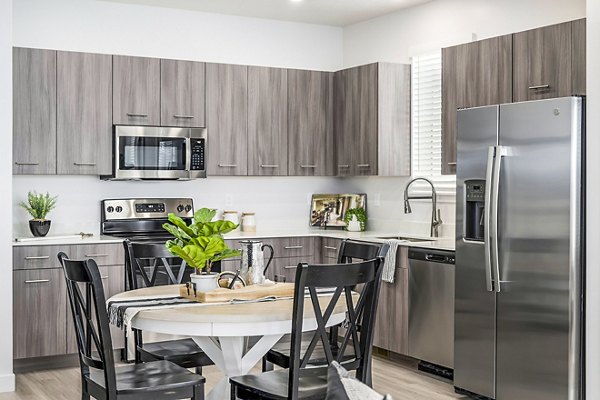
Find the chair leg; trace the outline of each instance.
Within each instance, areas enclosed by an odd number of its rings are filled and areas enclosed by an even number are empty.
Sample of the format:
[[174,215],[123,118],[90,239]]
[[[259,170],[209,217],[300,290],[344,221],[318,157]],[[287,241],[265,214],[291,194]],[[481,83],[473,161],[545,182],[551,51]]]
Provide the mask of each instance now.
[[269,362],[266,358],[267,357],[263,357],[262,360],[262,372],[264,372],[273,371],[274,367],[273,363]]
[[82,393],[82,400],[90,400],[90,395],[86,393]]
[[197,366],[195,369],[195,373],[199,375],[202,375],[203,371],[203,370],[202,366]]
[[231,384],[230,397],[231,400],[237,400],[237,387],[233,384]]
[[201,383],[194,386],[193,391],[193,395],[192,400],[204,400],[204,384]]

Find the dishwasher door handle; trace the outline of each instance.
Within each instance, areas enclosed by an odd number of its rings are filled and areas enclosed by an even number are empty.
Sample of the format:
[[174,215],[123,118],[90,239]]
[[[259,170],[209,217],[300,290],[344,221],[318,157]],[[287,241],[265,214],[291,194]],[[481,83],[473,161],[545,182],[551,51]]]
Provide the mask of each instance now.
[[426,254],[425,256],[425,260],[429,261],[440,262],[444,262],[446,261],[446,257],[442,255],[432,254]]

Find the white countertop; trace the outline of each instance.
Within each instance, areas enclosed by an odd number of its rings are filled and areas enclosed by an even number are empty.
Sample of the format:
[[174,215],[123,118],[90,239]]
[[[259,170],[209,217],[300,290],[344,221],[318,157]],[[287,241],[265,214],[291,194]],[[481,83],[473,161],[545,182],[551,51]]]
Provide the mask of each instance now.
[[[455,247],[455,243],[454,239],[448,238],[429,238],[412,234],[408,232],[384,232],[378,231],[350,232],[343,230],[337,230],[331,229],[325,230],[306,227],[298,229],[291,228],[258,230],[257,232],[244,232],[236,231],[225,235],[225,239],[258,239],[284,237],[305,237],[309,236],[322,237],[327,237],[341,239],[355,239],[371,241],[381,241],[388,237],[411,237],[423,239],[429,239],[428,241],[410,242],[406,241],[399,243],[403,246],[447,250],[453,251]],[[36,238],[35,240],[17,241],[13,242],[13,246],[63,245],[107,244],[116,243],[121,243],[123,239],[105,235],[94,234],[93,236],[84,238],[78,237],[67,238],[63,237],[54,237]]]

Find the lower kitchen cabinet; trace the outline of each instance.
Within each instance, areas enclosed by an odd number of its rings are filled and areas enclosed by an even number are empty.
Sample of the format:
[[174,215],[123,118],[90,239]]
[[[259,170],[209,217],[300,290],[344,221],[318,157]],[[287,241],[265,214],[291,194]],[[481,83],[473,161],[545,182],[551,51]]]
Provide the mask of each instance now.
[[67,296],[65,280],[62,269],[37,269],[33,270],[13,270],[13,350],[15,359],[65,354],[66,350],[67,304]]
[[319,262],[325,264],[336,263],[337,261],[339,251],[342,243],[342,239],[330,238],[322,238],[320,242],[319,249]]
[[375,325],[373,345],[379,348],[400,354],[408,355],[408,289],[409,275],[407,253],[407,248],[399,247],[397,257],[397,263],[395,271],[394,283],[382,282]]

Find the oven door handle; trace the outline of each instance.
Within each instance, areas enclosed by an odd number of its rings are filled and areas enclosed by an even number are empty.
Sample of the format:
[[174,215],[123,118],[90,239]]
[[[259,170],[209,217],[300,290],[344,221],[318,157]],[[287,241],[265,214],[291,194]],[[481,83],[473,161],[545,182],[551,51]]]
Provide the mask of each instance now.
[[186,151],[185,152],[186,161],[185,162],[185,169],[187,172],[189,177],[191,178],[191,156],[192,152],[191,145],[191,138],[189,135],[185,140]]

